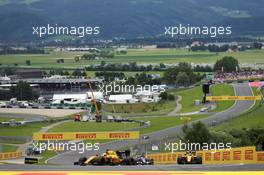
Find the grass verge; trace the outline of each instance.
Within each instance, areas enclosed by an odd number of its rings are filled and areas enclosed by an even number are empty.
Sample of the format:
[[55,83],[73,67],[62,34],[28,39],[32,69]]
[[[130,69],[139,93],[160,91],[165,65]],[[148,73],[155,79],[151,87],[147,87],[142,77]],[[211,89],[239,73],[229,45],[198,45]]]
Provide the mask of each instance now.
[[18,147],[14,145],[4,144],[2,144],[2,152],[5,152],[3,153],[8,152],[15,152],[16,151]]
[[58,154],[54,151],[46,151],[42,153],[41,156],[43,158],[39,159],[38,165],[39,164],[43,164],[41,165],[46,164],[45,161],[52,157],[56,156]]
[[182,104],[182,108],[180,112],[182,113],[198,111],[202,108],[202,105],[196,106],[195,107],[194,102],[195,100],[199,100],[201,101],[203,96],[202,89],[201,85],[190,89],[187,89],[179,91],[176,91],[174,94],[182,97],[182,100],[179,102]]
[[105,122],[101,123],[89,122],[77,122],[71,121],[62,124],[50,129],[48,132],[86,132],[105,131],[113,131],[126,130],[130,128],[140,127],[138,123],[113,123]]
[[34,132],[38,132],[41,128],[50,125],[48,124],[52,124],[49,122],[40,122],[36,123],[29,123],[24,125],[12,127],[13,126],[1,126],[0,129],[0,135],[3,136],[15,136],[24,137],[28,137],[32,136]]
[[[263,118],[264,111],[264,107],[263,102],[259,101],[256,101],[254,106],[251,109],[240,116],[229,121],[214,128],[212,129],[219,131],[229,130],[236,129],[241,129],[246,128],[244,129],[251,128],[264,128],[264,116]],[[253,91],[254,95],[257,95],[257,89],[253,87]]]
[[172,127],[183,124],[185,123],[187,118],[188,118],[192,119],[189,121],[193,121],[198,120],[209,116],[207,115],[192,115],[194,116],[178,117],[180,116],[174,117],[169,117],[165,116],[163,117],[152,117],[136,118],[137,120],[150,121],[150,125],[151,124],[149,127],[140,129],[140,133],[143,134],[151,133],[157,131]]
[[[217,84],[212,86],[211,91],[213,96],[234,96],[235,94],[233,86],[228,84]],[[216,103],[216,109],[213,111],[216,112],[223,111],[231,107],[235,102],[236,101],[219,101],[217,102]]]
[[165,101],[167,102],[160,101],[162,102],[154,103],[145,103],[127,104],[104,104],[103,108],[105,112],[110,113],[122,113],[127,114],[134,113],[138,114],[143,113],[143,114],[150,113],[154,115],[157,114],[163,113],[167,113],[175,108],[176,104],[175,105],[175,101]]

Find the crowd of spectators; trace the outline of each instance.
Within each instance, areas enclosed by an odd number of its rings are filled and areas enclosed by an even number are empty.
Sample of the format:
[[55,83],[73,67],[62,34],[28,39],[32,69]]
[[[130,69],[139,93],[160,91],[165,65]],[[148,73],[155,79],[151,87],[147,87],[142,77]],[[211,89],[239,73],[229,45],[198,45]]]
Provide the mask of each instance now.
[[264,70],[254,70],[250,71],[246,71],[230,72],[231,73],[223,72],[216,72],[214,76],[214,80],[216,81],[220,81],[235,80],[249,80],[260,79],[258,80],[264,79]]

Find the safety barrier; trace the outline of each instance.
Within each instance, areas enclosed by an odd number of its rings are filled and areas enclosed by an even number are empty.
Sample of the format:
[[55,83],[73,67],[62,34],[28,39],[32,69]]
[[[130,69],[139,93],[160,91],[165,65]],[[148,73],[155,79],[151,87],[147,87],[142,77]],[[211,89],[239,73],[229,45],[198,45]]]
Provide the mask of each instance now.
[[253,101],[257,100],[261,100],[262,99],[261,96],[207,96],[206,99],[208,101],[231,101],[235,100],[244,101],[248,101],[253,100]]
[[214,151],[216,152],[208,151],[201,151],[200,153],[202,156],[204,164],[234,164],[241,163],[252,164],[256,163],[256,148],[254,147],[244,147],[240,148],[235,148],[228,150]]
[[[241,147],[239,148],[234,148],[227,150],[206,151],[197,151],[197,155],[202,157],[203,163],[204,164],[237,164],[241,163],[248,164],[259,164],[263,163],[264,165],[264,152],[258,152],[256,151],[256,147]],[[155,164],[173,164],[177,163],[177,158],[185,154],[185,152],[175,152],[173,153],[168,153],[152,154],[148,154],[148,158],[154,159]]]
[[22,157],[22,152],[9,152],[5,153],[0,153],[0,160],[3,160],[10,159],[18,158]]
[[128,131],[126,132],[64,132],[58,133],[60,132],[52,133],[34,133],[33,136],[33,140],[36,141],[55,140],[87,140],[106,139],[122,140],[127,139],[138,139],[139,137],[139,131]]
[[264,152],[257,152],[257,156],[256,154],[257,158],[257,163],[260,164],[264,164]]

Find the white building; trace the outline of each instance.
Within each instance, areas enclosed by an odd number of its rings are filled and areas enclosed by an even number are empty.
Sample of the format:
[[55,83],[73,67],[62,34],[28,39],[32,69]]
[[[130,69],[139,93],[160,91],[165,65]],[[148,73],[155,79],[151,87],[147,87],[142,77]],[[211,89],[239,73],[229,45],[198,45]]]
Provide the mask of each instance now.
[[10,81],[11,79],[7,76],[5,75],[4,77],[0,77],[0,81]]
[[121,103],[119,104],[128,103],[134,103],[138,101],[136,98],[135,100],[131,94],[121,94],[119,95],[110,95],[108,101],[110,103]]
[[52,103],[53,105],[66,104],[83,104],[88,102],[87,98],[87,94],[54,94],[53,96]]
[[104,100],[104,96],[102,92],[95,92],[94,91],[92,96],[92,92],[87,92],[87,97],[88,101],[91,101],[93,99],[93,95],[94,95],[94,96],[96,99],[97,100],[103,101]]
[[99,100],[103,101],[104,99],[102,92],[95,92],[94,91],[92,96],[92,93],[93,92],[86,92],[88,93],[72,94],[55,94],[54,93],[52,101],[53,100],[52,104],[81,104],[79,103],[83,104],[89,102],[93,99],[93,96],[97,99],[95,100]]
[[146,103],[156,102],[160,101],[160,96],[159,98],[160,92],[146,91],[138,91],[135,95],[136,98],[140,100],[139,101]]

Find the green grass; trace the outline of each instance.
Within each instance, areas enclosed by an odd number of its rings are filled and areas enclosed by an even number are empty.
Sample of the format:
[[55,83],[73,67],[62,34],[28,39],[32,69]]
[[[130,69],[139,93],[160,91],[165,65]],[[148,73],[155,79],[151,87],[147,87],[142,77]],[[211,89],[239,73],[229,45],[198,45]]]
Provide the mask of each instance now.
[[173,117],[166,117],[168,116],[160,117],[152,117],[136,118],[134,119],[146,121],[150,121],[150,127],[140,129],[140,133],[143,134],[150,133],[161,130],[172,127],[186,123],[186,118],[191,118],[190,122],[191,121],[193,121],[207,117],[209,117],[206,115],[192,115],[194,116],[179,117],[181,116]]
[[2,152],[15,152],[16,151],[18,147],[13,145],[3,144],[2,145]]
[[8,143],[9,144],[21,144],[26,143],[24,141],[14,140],[1,140],[0,138],[0,144],[3,143],[4,144]]
[[180,96],[182,96],[182,100],[179,102],[182,104],[182,108],[180,112],[182,113],[189,112],[200,111],[200,110],[202,107],[202,105],[196,106],[195,107],[194,102],[195,100],[199,100],[201,101],[203,96],[202,89],[201,85],[190,89],[187,89],[179,91],[177,91],[173,94]]
[[[226,52],[216,54],[206,51],[192,52],[182,49],[157,49],[153,50],[135,49],[128,50],[128,55],[116,55],[115,58],[109,59],[105,59],[106,63],[120,63],[137,62],[138,64],[153,63],[176,63],[180,62],[199,63],[215,63],[215,61],[225,56],[232,56],[238,59],[242,63],[264,63],[263,54],[264,54],[264,50],[251,50],[243,52],[234,52],[230,53]],[[4,55],[0,55],[0,63],[3,67],[8,65],[13,66],[15,62],[20,67],[24,67],[47,68],[70,68],[83,67],[86,65],[96,64],[100,64],[101,60],[84,61],[77,62],[73,61],[75,56],[84,54],[86,52],[63,52],[52,52],[49,54],[32,54]],[[55,61],[62,58],[65,60],[65,63],[59,64]],[[26,60],[31,60],[32,65],[30,66],[25,65]]]
[[[132,128],[140,126],[139,125],[135,123],[99,123],[79,122],[67,122],[53,128],[48,131],[51,132],[84,132],[105,131],[112,131],[125,130],[129,128]],[[148,133],[164,129],[185,123],[186,121],[184,116],[182,120],[180,116],[176,117],[169,117],[165,116],[163,117],[135,117],[134,119],[136,120],[149,121],[151,122],[151,126],[146,128],[140,129],[141,134]],[[192,116],[188,116],[188,118],[190,117],[192,121],[206,117],[208,116],[206,115],[196,115]]]
[[220,131],[227,130],[235,129],[252,128],[264,128],[264,116],[263,118],[264,111],[264,107],[262,104],[262,106],[249,113],[244,114],[241,116],[232,120],[229,122],[221,125],[215,128],[217,130],[222,130]]
[[48,150],[44,152],[41,154],[41,157],[43,158],[39,159],[38,165],[39,164],[45,164],[45,161],[52,157],[56,156],[58,154],[54,151],[48,151]]
[[34,132],[38,132],[41,128],[49,125],[51,123],[42,122],[44,123],[31,123],[20,126],[13,127],[9,126],[1,126],[0,129],[0,135],[3,136],[32,136]]
[[[233,89],[232,85],[226,84],[217,84],[212,86],[211,91],[213,96],[223,96],[228,95],[233,96],[235,95],[234,88]],[[218,111],[223,111],[231,107],[234,103],[234,101],[218,101],[220,102],[216,102],[216,104],[217,108],[213,111],[220,112]]]
[[[261,101],[256,101],[255,105],[248,111],[243,114],[240,116],[229,121],[214,128],[212,129],[216,130],[220,130],[219,131],[236,129],[251,128],[264,128],[264,116],[263,118],[264,110],[264,106]],[[253,88],[253,91],[256,96],[257,92],[256,88]]]
[[161,112],[165,113],[170,111],[174,109],[176,105],[175,102],[176,101],[165,101],[167,102],[151,103],[145,103],[127,104],[104,104],[103,108],[104,110],[105,111],[109,113],[141,113],[145,114],[147,113],[156,114]]
[[103,123],[85,122],[66,122],[51,129],[47,132],[86,132],[105,131],[116,131],[125,130],[130,128],[134,128],[140,126],[136,123],[109,123],[103,122]]
[[[200,110],[203,106],[201,103],[199,106],[195,106],[194,103],[195,100],[199,100],[202,101],[203,94],[201,86],[196,86],[196,87],[188,89],[184,89],[179,91],[171,92],[178,96],[182,96],[182,100],[180,102],[182,105],[181,113],[191,112],[200,111]],[[211,90],[213,95],[234,95],[234,91],[232,86],[227,84],[216,84],[218,85],[213,85]],[[217,107],[214,111],[218,112],[221,111],[225,110],[232,106],[234,102],[232,101],[227,101],[223,102],[217,102]]]

